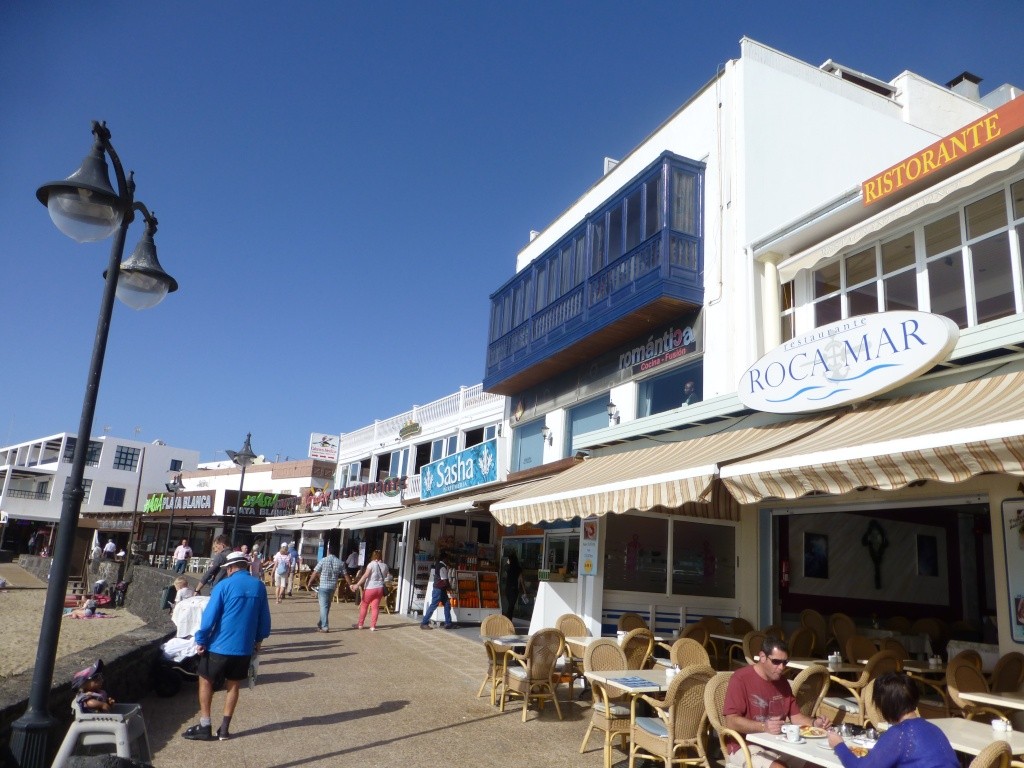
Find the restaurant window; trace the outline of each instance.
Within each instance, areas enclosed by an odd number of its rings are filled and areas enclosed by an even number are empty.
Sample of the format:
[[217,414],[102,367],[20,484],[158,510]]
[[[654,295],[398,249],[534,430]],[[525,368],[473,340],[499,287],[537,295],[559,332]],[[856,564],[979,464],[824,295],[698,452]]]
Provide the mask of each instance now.
[[664,374],[642,381],[639,386],[638,417],[645,417],[702,401],[702,363],[698,362],[675,369]]
[[106,506],[123,507],[125,498],[126,490],[123,488],[108,486],[105,492],[104,505]]
[[644,225],[644,233],[643,240],[653,236],[662,228],[661,215],[663,197],[662,196],[662,176],[660,171],[656,176],[646,181],[644,185],[644,204],[645,208]]
[[474,446],[493,439],[498,436],[499,424],[492,424],[484,427],[469,429],[465,431],[464,443],[466,448]]
[[114,459],[113,468],[121,470],[134,471],[138,463],[141,452],[141,448],[136,448],[120,445],[116,447]]
[[614,514],[609,514],[604,517],[607,522],[604,583],[605,590],[617,590],[665,594],[667,590],[666,572],[668,559],[668,519]]
[[672,537],[673,543],[672,594],[727,598],[735,597],[736,532],[734,527],[727,525],[717,525],[673,519],[672,524]]
[[671,225],[673,230],[694,235],[699,235],[697,188],[697,174],[679,169],[672,169],[672,216]]
[[[892,237],[866,245],[811,270],[805,287],[810,291],[813,326],[821,326],[846,317],[878,311],[919,310],[947,316],[961,328],[973,327],[1024,311],[1020,258],[1021,236],[1024,231],[1024,181],[1017,181]],[[783,339],[795,336],[795,312],[782,302]]]
[[789,281],[782,284],[780,288],[781,330],[781,339],[783,343],[790,340],[795,336],[796,330],[796,308],[794,292],[794,281]]
[[516,427],[513,434],[512,459],[510,470],[514,472],[539,466],[543,464],[543,455],[544,439],[542,433],[544,422],[542,418],[530,423]]
[[610,401],[610,394],[606,393],[605,395],[572,408],[568,413],[566,432],[564,439],[564,450],[563,455],[571,455],[573,438],[586,433],[609,426],[608,405]]
[[430,462],[436,461],[451,455],[457,452],[457,445],[458,435],[451,435],[446,437],[433,440],[431,444],[431,449]]
[[178,459],[171,459],[169,466],[169,471],[174,472],[179,472],[182,470],[183,464],[182,460]]

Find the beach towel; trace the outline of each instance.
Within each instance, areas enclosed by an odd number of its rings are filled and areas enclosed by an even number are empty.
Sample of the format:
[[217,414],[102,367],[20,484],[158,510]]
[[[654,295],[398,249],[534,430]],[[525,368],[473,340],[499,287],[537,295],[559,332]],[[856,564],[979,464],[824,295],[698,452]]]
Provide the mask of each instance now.
[[108,619],[117,618],[117,616],[113,614],[108,614],[100,612],[96,612],[91,616],[78,616],[72,615],[72,611],[68,611],[65,615],[69,615],[74,619]]

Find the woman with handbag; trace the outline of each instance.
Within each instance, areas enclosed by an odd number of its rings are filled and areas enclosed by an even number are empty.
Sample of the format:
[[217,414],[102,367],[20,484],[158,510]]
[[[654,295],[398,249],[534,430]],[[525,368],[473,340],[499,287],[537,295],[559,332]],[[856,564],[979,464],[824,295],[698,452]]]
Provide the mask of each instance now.
[[380,602],[385,593],[385,584],[390,575],[388,567],[382,560],[382,552],[378,549],[373,552],[370,561],[359,580],[349,587],[354,591],[363,586],[363,593],[356,629],[363,629],[367,610],[371,608],[371,631],[376,631],[376,624],[378,619]]

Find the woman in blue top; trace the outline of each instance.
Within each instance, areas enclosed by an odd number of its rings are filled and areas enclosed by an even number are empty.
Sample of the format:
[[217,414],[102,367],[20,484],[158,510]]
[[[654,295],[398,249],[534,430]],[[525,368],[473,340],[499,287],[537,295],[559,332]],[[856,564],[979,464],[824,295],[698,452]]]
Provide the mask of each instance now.
[[833,731],[828,734],[828,741],[845,768],[958,768],[960,763],[946,736],[938,727],[918,715],[917,708],[919,694],[914,682],[904,673],[888,673],[874,680],[873,702],[890,725],[864,759],[856,757],[845,744],[841,736]]

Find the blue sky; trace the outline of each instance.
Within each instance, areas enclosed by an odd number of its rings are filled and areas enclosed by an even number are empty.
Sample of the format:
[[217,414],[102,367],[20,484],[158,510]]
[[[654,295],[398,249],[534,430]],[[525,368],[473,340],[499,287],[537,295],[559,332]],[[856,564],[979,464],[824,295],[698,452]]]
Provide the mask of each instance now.
[[[136,171],[137,197],[159,216],[157,244],[162,264],[181,288],[151,311],[115,307],[93,432],[168,442],[200,451],[202,461],[222,459],[252,431],[254,449],[272,459],[305,457],[310,432],[347,432],[482,381],[489,295],[513,274],[516,252],[599,177],[604,156],[622,157],[738,53],[744,35],[816,65],[829,58],[887,81],[905,69],[944,84],[965,69],[983,77],[982,93],[1006,82],[1024,86],[1019,34],[1024,8],[1020,0],[994,0],[977,7],[955,2],[766,3],[626,2],[298,2],[40,3],[0,2],[0,256],[3,323],[0,445],[77,428],[110,242],[79,245],[57,232],[34,194],[38,185],[74,172],[90,147],[90,120],[106,120],[124,167]],[[142,234],[137,222],[128,234],[128,252]]]

